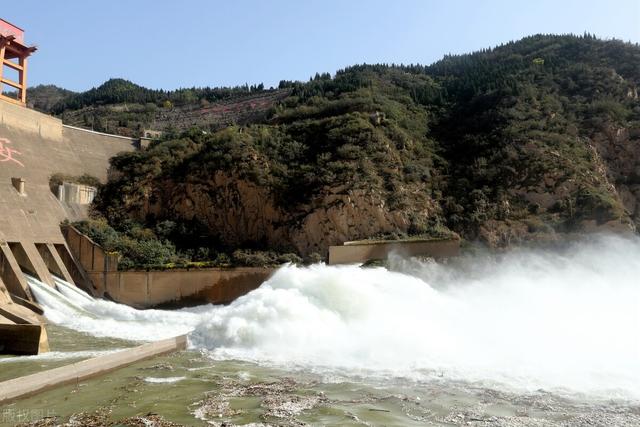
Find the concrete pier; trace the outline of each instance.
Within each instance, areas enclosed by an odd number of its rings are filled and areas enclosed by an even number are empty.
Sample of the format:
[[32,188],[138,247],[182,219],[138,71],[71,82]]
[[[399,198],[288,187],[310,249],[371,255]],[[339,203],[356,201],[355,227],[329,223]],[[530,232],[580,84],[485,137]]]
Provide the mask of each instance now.
[[47,345],[46,340],[47,336],[43,325],[35,324],[28,324],[2,323],[6,318],[0,314],[0,353],[4,353],[18,355],[33,355],[42,352],[41,345]]

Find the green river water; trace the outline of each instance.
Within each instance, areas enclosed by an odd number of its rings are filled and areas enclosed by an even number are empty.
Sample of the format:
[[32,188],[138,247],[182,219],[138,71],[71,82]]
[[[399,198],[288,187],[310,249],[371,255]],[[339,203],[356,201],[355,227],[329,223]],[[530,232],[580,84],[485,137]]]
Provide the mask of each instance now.
[[[398,378],[377,379],[349,372],[317,373],[293,368],[289,370],[233,360],[215,361],[196,351],[185,351],[147,360],[102,376],[42,393],[4,406],[0,412],[0,425],[159,425],[228,426],[238,425],[329,426],[448,426],[462,425],[483,426],[609,425],[613,426],[640,425],[640,407],[626,402],[598,402],[564,397],[541,391],[527,394],[502,392],[470,383],[434,380],[419,382]],[[97,352],[129,347],[136,343],[121,340],[97,338],[57,326],[49,326],[50,344],[53,352]],[[93,353],[81,353],[76,358],[54,359],[45,357],[29,358],[0,358],[0,379],[4,380],[84,359]]]

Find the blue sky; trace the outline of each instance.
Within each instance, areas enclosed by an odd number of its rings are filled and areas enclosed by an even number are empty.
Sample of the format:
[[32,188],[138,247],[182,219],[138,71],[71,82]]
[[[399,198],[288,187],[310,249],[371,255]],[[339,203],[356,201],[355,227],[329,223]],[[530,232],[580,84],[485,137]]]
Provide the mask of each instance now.
[[207,1],[203,0],[112,0],[108,1],[70,0],[13,0],[2,7],[2,17],[25,29],[27,41],[40,47],[30,62],[29,84],[51,83],[74,90],[86,90],[112,77],[123,77],[148,87],[169,89],[196,86],[221,86],[264,82],[266,86],[275,85],[282,79],[305,80],[317,72],[330,72],[357,63],[432,63],[448,53],[463,53],[495,45],[536,33],[593,33],[602,38],[614,38],[640,43],[640,0],[439,0],[262,0]]

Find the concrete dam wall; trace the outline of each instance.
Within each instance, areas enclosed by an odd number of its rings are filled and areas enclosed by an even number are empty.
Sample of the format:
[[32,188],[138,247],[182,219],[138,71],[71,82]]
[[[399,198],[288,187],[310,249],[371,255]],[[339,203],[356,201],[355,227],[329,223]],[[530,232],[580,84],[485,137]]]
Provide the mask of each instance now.
[[86,275],[70,254],[60,227],[61,221],[80,219],[86,210],[79,209],[76,203],[61,202],[51,191],[49,181],[53,174],[62,174],[76,176],[86,174],[94,176],[102,181],[106,181],[110,158],[119,152],[136,150],[138,140],[97,133],[63,125],[59,119],[0,100],[0,352],[19,354],[32,354],[47,350],[46,333],[43,326],[42,312],[31,294],[23,272],[29,273],[45,283],[53,286],[52,273],[78,285],[86,285]]
[[[0,201],[0,240],[8,241],[65,243],[59,227],[60,222],[73,215],[68,206],[59,202],[49,188],[49,180],[52,175],[58,173],[73,175],[89,174],[103,181],[106,180],[110,157],[120,152],[134,150],[138,141],[134,139],[97,133],[66,126],[58,119],[18,106],[5,102],[0,102]],[[18,178],[24,183],[22,195],[11,180]]]

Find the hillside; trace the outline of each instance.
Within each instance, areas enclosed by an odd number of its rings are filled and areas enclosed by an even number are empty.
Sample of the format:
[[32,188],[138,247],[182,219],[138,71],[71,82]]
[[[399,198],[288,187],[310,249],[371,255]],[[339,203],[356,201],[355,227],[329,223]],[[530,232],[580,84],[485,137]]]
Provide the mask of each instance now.
[[52,85],[37,85],[39,86],[32,87],[28,89],[28,103],[30,107],[42,112],[51,112],[55,105],[57,105],[65,99],[74,95],[74,92]]
[[460,56],[448,56],[429,66],[358,65],[338,72],[335,76],[319,75],[307,83],[283,82],[280,87],[288,92],[260,119],[208,133],[194,130],[156,142],[147,151],[124,154],[112,159],[112,167],[119,172],[100,192],[95,208],[119,231],[171,241],[180,250],[229,250],[240,247],[295,252],[302,255],[326,253],[327,246],[347,240],[386,236],[445,236],[455,234],[499,247],[530,240],[555,239],[559,234],[603,228],[633,230],[640,224],[640,106],[637,90],[640,79],[640,48],[636,45],[576,36],[537,35],[491,49]]
[[144,128],[161,131],[186,130],[194,126],[210,130],[216,130],[234,124],[243,124],[263,120],[275,103],[287,96],[289,91],[285,89],[264,89],[263,85],[243,86],[227,88],[188,88],[171,91],[149,89],[123,79],[115,78],[107,81],[101,85],[84,92],[76,93],[60,89],[53,86],[30,88],[29,97],[35,109],[53,114],[61,118],[65,124],[127,136],[142,136]]

